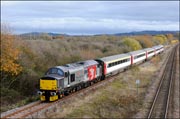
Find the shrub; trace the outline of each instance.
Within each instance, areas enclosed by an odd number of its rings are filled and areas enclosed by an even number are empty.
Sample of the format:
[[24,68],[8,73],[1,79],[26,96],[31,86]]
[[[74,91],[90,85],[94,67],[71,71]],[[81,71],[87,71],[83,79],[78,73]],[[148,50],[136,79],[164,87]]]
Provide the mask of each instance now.
[[133,50],[137,50],[142,49],[142,47],[138,41],[132,38],[126,37],[124,38],[123,39],[123,43],[129,47]]
[[139,42],[143,48],[145,48],[152,47],[154,44],[152,40],[152,36],[146,35],[142,35],[140,36],[136,36],[135,38],[138,42],[139,40]]
[[159,44],[167,44],[167,40],[166,36],[162,35],[157,35],[153,37],[153,39],[158,41]]
[[8,104],[12,104],[16,102],[20,99],[22,99],[22,98],[21,94],[17,91],[13,89],[9,89],[4,87],[1,87],[1,104],[5,105]]

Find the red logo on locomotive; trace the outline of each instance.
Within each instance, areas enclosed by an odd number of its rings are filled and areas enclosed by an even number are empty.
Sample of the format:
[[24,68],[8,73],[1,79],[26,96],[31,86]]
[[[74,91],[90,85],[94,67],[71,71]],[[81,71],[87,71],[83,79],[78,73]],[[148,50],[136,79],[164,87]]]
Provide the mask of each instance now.
[[96,78],[96,66],[92,66],[88,67],[88,74],[89,80],[94,80],[92,79]]

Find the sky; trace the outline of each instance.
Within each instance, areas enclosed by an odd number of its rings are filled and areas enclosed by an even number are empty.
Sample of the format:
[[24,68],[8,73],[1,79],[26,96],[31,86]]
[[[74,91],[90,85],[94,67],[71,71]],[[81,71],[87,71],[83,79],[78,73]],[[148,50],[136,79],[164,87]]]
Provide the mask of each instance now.
[[135,31],[152,30],[160,31],[171,30],[175,31],[179,30],[179,1],[1,1],[1,23],[9,24],[12,28],[14,32],[18,34],[30,32],[46,32],[61,33],[75,35],[81,35],[104,34],[109,34],[129,32]]

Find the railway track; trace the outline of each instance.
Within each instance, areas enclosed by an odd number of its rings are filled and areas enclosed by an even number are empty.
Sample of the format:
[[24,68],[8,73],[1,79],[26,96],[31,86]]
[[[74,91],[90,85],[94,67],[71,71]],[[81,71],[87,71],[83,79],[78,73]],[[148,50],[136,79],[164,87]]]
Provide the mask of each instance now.
[[148,118],[167,118],[168,110],[170,99],[171,92],[174,76],[174,72],[176,69],[176,63],[175,58],[176,60],[177,54],[176,56],[177,48],[179,46],[175,46],[171,53],[167,63],[164,70],[162,77],[157,90],[151,106],[150,110],[148,114]]
[[53,102],[40,102],[40,101],[33,103],[35,104],[27,105],[26,107],[19,109],[16,110],[10,113],[6,114],[4,114],[4,115],[0,117],[4,119],[7,118],[20,118],[33,117],[32,115],[37,112],[39,112],[43,110],[45,110],[50,107],[55,105],[56,104],[61,103],[59,104],[63,103],[67,103],[65,102],[67,101],[73,97],[77,95],[85,95],[91,92],[91,91],[95,91],[97,88],[101,88],[100,87],[105,85],[109,83],[107,82],[111,82],[116,78],[113,78],[117,75],[113,75],[115,76],[110,77],[105,80],[103,80],[94,84],[93,85],[82,89],[76,92],[72,93],[69,95],[62,98],[57,101]]
[[18,118],[20,114],[21,115],[25,115],[38,107],[40,106],[38,105],[42,105],[40,101],[38,101],[34,103],[26,106],[19,109],[17,109],[12,112],[8,114],[6,114],[0,118]]

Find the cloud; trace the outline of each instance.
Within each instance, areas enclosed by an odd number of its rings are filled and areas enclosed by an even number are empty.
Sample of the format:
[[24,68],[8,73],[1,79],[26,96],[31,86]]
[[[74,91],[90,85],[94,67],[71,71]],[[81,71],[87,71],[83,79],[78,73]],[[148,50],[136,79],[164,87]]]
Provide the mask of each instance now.
[[148,21],[130,20],[110,19],[90,19],[75,17],[67,17],[65,18],[47,18],[35,19],[31,19],[26,21],[22,21],[14,22],[11,24],[16,30],[20,29],[19,32],[23,32],[23,30],[39,31],[50,32],[56,32],[74,34],[89,34],[108,33],[112,33],[127,32],[135,30],[137,31],[146,30],[177,30],[179,29],[178,22],[164,21]]
[[75,34],[89,34],[106,33],[125,32],[135,30],[179,30],[179,6],[178,1],[132,1],[97,1],[35,1],[17,1],[15,2],[11,1],[9,2],[2,2],[1,21],[4,22],[9,22],[16,30],[16,32],[42,31],[53,32],[59,32]]

